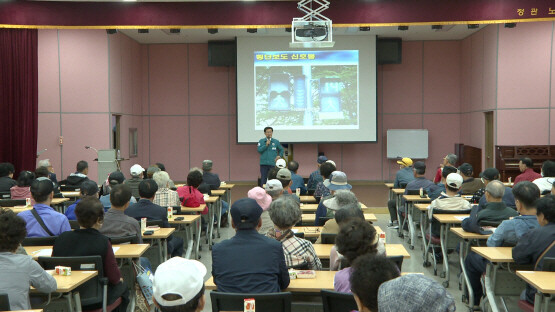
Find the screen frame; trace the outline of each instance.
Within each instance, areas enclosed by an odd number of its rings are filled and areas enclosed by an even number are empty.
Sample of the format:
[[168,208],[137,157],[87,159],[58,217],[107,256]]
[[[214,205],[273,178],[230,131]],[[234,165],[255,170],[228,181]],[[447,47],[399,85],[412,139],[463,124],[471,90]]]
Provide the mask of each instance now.
[[[377,46],[378,36],[374,36],[375,60],[374,59],[375,71],[375,109],[374,113],[375,119],[375,140],[351,141],[332,140],[318,141],[311,141],[293,142],[285,140],[280,140],[280,143],[287,144],[359,144],[363,143],[368,144],[376,144],[380,142],[378,127],[378,123],[383,121],[383,115],[382,117],[382,121],[377,120],[380,116],[378,113],[379,98],[378,93],[378,68],[379,64],[378,63]],[[237,68],[239,64],[239,50],[238,37],[235,37],[236,47],[236,94],[236,114],[235,118],[236,126],[236,138],[235,143],[238,145],[249,145],[256,144],[259,142],[249,142],[239,141],[239,94],[238,90],[239,72]],[[286,46],[284,50],[290,49],[295,50]],[[352,36],[341,36],[344,37],[354,37]],[[264,136],[262,132],[260,138]],[[360,38],[364,36],[356,36]],[[306,48],[301,49],[306,51]],[[342,37],[336,38],[334,39],[339,39]]]

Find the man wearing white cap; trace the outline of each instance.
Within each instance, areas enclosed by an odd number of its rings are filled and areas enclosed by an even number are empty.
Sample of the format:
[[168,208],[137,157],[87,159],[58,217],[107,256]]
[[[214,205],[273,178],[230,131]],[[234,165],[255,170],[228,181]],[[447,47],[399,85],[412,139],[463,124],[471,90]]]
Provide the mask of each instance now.
[[[461,175],[457,173],[450,173],[445,179],[445,184],[446,190],[436,199],[432,201],[428,213],[431,220],[433,216],[433,209],[450,210],[467,210],[471,209],[471,205],[469,201],[464,198],[458,193],[461,188],[463,183],[463,179]],[[432,225],[432,235],[439,236],[439,230],[440,224],[433,218]]]
[[159,265],[154,276],[153,289],[153,297],[155,305],[163,312],[179,311],[182,312],[199,312],[203,310],[205,304],[204,289],[204,277],[207,271],[206,267],[201,262],[194,260],[190,260],[179,257],[174,257]]
[[124,181],[124,184],[127,185],[131,188],[132,196],[136,198],[140,198],[139,191],[138,192],[139,185],[143,179],[142,178],[143,173],[145,170],[142,166],[138,164],[134,164],[130,169],[130,173],[132,178]]

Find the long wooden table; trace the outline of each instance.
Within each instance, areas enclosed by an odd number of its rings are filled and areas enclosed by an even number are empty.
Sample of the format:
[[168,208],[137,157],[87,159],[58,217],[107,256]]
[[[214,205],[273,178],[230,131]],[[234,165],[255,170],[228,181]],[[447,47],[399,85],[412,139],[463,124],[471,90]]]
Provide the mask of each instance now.
[[501,264],[506,263],[513,263],[514,261],[512,257],[512,247],[471,247],[471,250],[488,260],[485,277],[485,292],[488,299],[488,303],[490,304],[492,311],[498,311],[497,304],[495,297],[495,290],[494,286],[496,282],[495,273],[495,267]]
[[[119,259],[138,258],[144,254],[149,247],[149,244],[120,244],[116,245],[113,245],[115,258]],[[40,256],[50,256],[52,252],[52,246],[26,246],[22,248],[24,248],[28,255],[32,255],[33,259],[36,259]]]
[[[406,259],[411,258],[409,253],[402,244],[386,244],[386,256],[402,256]],[[329,259],[331,250],[334,244],[313,244],[315,251],[317,255],[320,259]]]
[[[314,224],[316,217],[316,215],[314,214],[302,214],[302,221],[303,223],[307,222],[311,224]],[[365,220],[369,222],[375,222],[377,221],[377,217],[374,214],[370,213],[364,213]]]
[[317,201],[314,196],[308,195],[301,195],[303,196],[299,196],[301,203],[317,203]]
[[549,295],[555,294],[555,272],[535,271],[517,271],[516,274],[525,281],[537,289],[534,302],[534,312],[548,312],[550,303],[552,298]]
[[[185,233],[185,238],[188,243],[187,249],[186,253],[185,258],[190,258],[191,253],[195,250],[195,259],[198,259],[199,254],[199,250],[201,226],[201,215],[174,215],[174,217],[168,220],[169,224],[176,226],[178,230],[183,230]],[[195,232],[197,237],[196,243],[195,244],[194,236]],[[174,220],[179,217],[184,219],[182,220]]]
[[[307,238],[318,238],[320,235],[322,231],[323,226],[301,226],[297,227],[292,228],[294,232],[299,232],[304,233],[304,237]],[[384,231],[378,226],[374,226],[375,229],[377,233],[380,233]]]
[[[300,208],[303,213],[308,212],[308,213],[312,212],[316,212],[318,207],[318,204],[302,204],[301,203]],[[360,202],[361,209],[366,209],[368,208],[365,204],[361,203]]]
[[161,228],[157,230],[151,235],[146,235],[142,234],[142,237],[143,241],[148,240],[154,240],[158,242],[159,249],[160,263],[164,262],[168,259],[167,248],[167,240],[172,233],[177,229],[174,228]]
[[[54,270],[47,270],[47,272],[53,276],[56,281],[57,285],[56,292],[61,293],[67,293],[68,306],[70,307],[70,312],[73,311],[74,304],[76,312],[81,312],[82,310],[80,296],[79,292],[73,292],[76,288],[98,275],[98,271],[72,271],[70,276],[63,276],[54,274]],[[36,291],[31,285],[30,290],[32,291]]]

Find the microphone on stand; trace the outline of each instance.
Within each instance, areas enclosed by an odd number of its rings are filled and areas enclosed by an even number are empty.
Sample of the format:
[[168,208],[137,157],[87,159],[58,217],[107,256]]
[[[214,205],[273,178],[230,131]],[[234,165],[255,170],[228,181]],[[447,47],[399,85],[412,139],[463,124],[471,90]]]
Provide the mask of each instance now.
[[46,147],[45,149],[41,150],[42,151],[37,152],[36,157],[38,158],[43,152],[47,151]]
[[93,147],[89,146],[85,146],[85,149],[91,149],[95,151],[97,154],[98,152],[98,150]]

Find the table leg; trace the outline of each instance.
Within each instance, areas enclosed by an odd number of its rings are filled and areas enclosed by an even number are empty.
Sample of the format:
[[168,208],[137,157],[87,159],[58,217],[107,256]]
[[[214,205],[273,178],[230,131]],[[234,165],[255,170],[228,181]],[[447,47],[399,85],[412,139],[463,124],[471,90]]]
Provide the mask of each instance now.
[[407,216],[409,224],[409,232],[410,242],[409,249],[413,250],[414,249],[415,241],[415,224],[413,218],[413,204],[411,203],[406,202],[406,208]]
[[185,238],[187,242],[187,250],[185,256],[186,259],[190,259],[191,255],[192,252],[194,247],[192,230],[193,224],[189,224],[184,227],[185,234]]
[[217,207],[216,215],[217,225],[217,237],[220,238],[221,219],[222,207],[222,201],[219,197],[217,203]]
[[212,203],[208,204],[209,211],[208,212],[208,216],[209,222],[207,230],[207,238],[208,238],[207,242],[210,250],[212,249],[212,243],[214,224],[214,211],[215,213],[214,204],[216,203]]
[[168,260],[168,258],[167,243],[168,239],[166,238],[167,239],[162,239],[163,249],[163,253],[164,257],[163,260],[164,262]]
[[68,306],[68,311],[70,312],[74,312],[75,310],[75,308],[73,304],[73,298],[74,294],[71,292],[66,295],[65,296],[67,300]]
[[443,258],[443,262],[444,272],[446,280],[444,281],[443,286],[447,288],[449,285],[449,267],[447,249],[447,240],[449,228],[449,224],[441,224],[440,237],[440,242]]
[[422,241],[423,245],[422,244],[423,254],[423,258],[425,262],[427,262],[427,258],[426,256],[427,252],[426,243],[425,229],[427,228],[427,220],[428,216],[426,212],[421,212],[420,217],[420,229],[422,237]]
[[396,209],[398,220],[398,228],[397,230],[399,237],[403,237],[404,220],[402,224],[400,221],[401,221],[401,215],[399,209],[401,205],[401,199],[400,201],[401,195],[397,195],[396,198]]
[[462,240],[461,239],[460,245],[459,256],[459,260],[463,276],[463,287],[467,287],[468,299],[468,305],[469,307],[473,307],[474,303],[474,296],[472,288],[469,279],[467,275],[466,270],[464,263],[466,256],[467,256],[470,245],[470,241]]
[[493,281],[494,277],[491,275],[495,274],[493,273],[494,269],[493,268],[494,264],[492,263],[488,263],[486,268],[485,283],[485,289],[487,298],[492,312],[498,312],[499,310],[496,303],[495,298],[495,294],[493,290]]
[[164,254],[162,248],[163,248],[162,243],[162,239],[156,239],[157,241],[159,252],[159,264],[163,263],[165,261],[163,255]]
[[195,259],[200,259],[200,238],[202,230],[201,227],[201,223],[202,217],[196,221],[196,238],[195,255]]
[[79,292],[75,292],[74,295],[74,299],[76,308],[76,312],[82,312],[82,308],[80,299],[80,295]]

